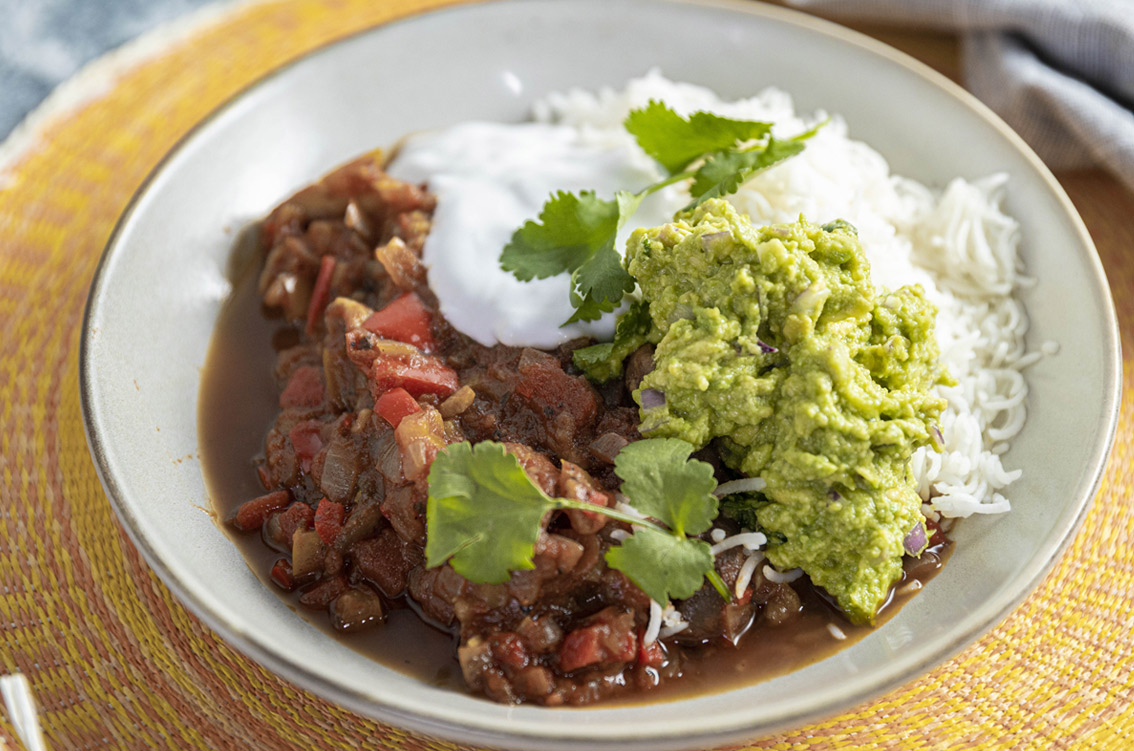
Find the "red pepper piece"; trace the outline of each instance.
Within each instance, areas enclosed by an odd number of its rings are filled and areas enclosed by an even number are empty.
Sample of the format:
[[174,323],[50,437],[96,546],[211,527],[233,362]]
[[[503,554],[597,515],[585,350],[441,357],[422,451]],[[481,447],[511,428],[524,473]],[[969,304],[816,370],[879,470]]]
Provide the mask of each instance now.
[[428,393],[434,394],[444,400],[459,388],[458,374],[436,358],[423,355],[408,359],[380,356],[374,360],[371,372],[371,389],[376,399],[386,392],[394,388],[402,388],[415,398]]
[[336,258],[331,255],[324,255],[321,259],[319,272],[314,285],[307,312],[306,331],[307,335],[313,335],[320,319],[330,299],[330,287],[336,265]]
[[321,540],[327,545],[332,545],[341,530],[345,516],[345,507],[324,497],[320,502],[314,514],[314,526]]
[[375,402],[375,411],[393,427],[397,428],[403,418],[411,414],[421,411],[420,405],[405,389],[398,387],[390,390],[381,395]]
[[289,591],[293,589],[295,585],[290,562],[285,558],[281,558],[276,561],[271,570],[270,576],[275,583],[282,588]]
[[655,639],[649,646],[641,642],[644,637],[644,632],[643,632],[640,646],[638,654],[638,662],[643,665],[656,668],[661,666],[665,663],[667,656],[666,652],[660,641]]
[[245,502],[237,510],[230,522],[241,531],[248,531],[256,529],[262,526],[272,512],[287,505],[290,500],[290,496],[288,490],[278,490]]
[[596,627],[592,626],[579,629],[568,634],[564,640],[560,652],[560,669],[567,673],[579,668],[602,662],[605,653],[600,644],[601,635]]
[[407,292],[374,313],[363,323],[363,327],[386,339],[391,339],[413,345],[427,352],[432,351],[436,346],[432,331],[431,318],[419,296],[412,292]]

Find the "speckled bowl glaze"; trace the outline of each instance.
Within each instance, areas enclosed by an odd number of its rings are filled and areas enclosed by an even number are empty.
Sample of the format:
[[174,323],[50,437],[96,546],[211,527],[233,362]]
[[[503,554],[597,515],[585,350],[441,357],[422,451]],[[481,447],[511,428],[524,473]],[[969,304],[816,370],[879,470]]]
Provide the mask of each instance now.
[[[1036,585],[1068,543],[1096,490],[1116,425],[1120,364],[1117,326],[1105,277],[1084,226],[1055,180],[1024,143],[982,105],[940,76],[901,54],[837,26],[759,3],[579,0],[525,0],[456,7],[367,31],[320,50],[255,84],[200,125],[162,163],[136,197],[109,243],[90,294],[81,355],[81,387],[91,449],[109,498],[149,564],[192,611],[243,652],[299,685],[377,720],[460,742],[529,749],[674,749],[723,744],[828,716],[904,683],[954,654],[1001,620]],[[1010,490],[1019,510],[1004,517],[971,520],[960,526],[955,554],[945,570],[909,606],[863,641],[804,670],[745,688],[667,703],[568,710],[507,706],[431,686],[363,658],[296,615],[248,569],[239,551],[213,521],[200,465],[198,455],[197,401],[203,364],[218,311],[230,289],[225,272],[236,231],[333,166],[411,131],[472,119],[523,120],[533,99],[555,89],[619,86],[655,66],[674,79],[702,83],[733,99],[774,84],[794,94],[799,111],[824,109],[844,114],[852,135],[879,149],[896,172],[940,188],[956,174],[970,179],[1001,170],[1011,176],[1006,209],[1022,222],[1022,254],[1037,284],[1023,294],[1032,320],[1029,345],[1058,340],[1063,350],[1030,368],[1029,420],[1004,462],[1026,473]]]

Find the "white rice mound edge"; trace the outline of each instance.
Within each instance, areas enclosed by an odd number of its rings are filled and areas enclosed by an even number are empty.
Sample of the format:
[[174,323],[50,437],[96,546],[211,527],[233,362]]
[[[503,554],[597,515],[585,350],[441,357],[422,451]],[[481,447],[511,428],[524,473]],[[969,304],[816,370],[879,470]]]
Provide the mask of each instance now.
[[[936,331],[942,359],[958,385],[936,389],[949,403],[939,422],[945,449],[919,448],[912,457],[912,467],[927,516],[952,518],[1009,511],[1011,505],[1002,491],[1021,476],[1021,470],[1006,470],[1000,458],[1025,423],[1028,387],[1021,371],[1042,355],[1025,351],[1028,317],[1015,292],[1030,284],[1018,254],[1019,225],[1001,210],[1007,176],[996,174],[969,183],[957,177],[940,192],[891,172],[885,158],[866,144],[849,139],[846,122],[836,114],[796,115],[790,95],[772,87],[748,99],[726,103],[708,88],[670,81],[654,70],[620,90],[572,91],[547,96],[534,107],[536,120],[576,126],[595,141],[633,141],[621,124],[630,110],[658,98],[683,115],[701,109],[736,118],[771,121],[774,135],[789,138],[831,118],[801,153],[749,181],[729,200],[757,224],[793,222],[801,215],[820,224],[840,217],[856,226],[877,286],[890,288],[920,283],[938,310]],[[668,198],[677,208],[689,200],[684,188],[674,186]],[[1056,345],[1046,342],[1042,351],[1052,352]]]

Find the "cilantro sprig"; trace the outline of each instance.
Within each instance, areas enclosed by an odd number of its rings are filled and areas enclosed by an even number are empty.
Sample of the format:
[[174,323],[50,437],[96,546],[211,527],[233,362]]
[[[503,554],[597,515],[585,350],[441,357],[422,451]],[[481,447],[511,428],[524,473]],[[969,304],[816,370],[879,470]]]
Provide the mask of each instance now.
[[771,123],[729,119],[707,112],[695,112],[686,119],[661,102],[651,100],[646,107],[631,111],[623,124],[642,148],[662,166],[668,176],[638,191],[618,191],[612,199],[601,198],[593,191],[555,192],[543,206],[537,220],[531,220],[515,231],[500,255],[500,267],[524,281],[570,272],[569,298],[575,311],[563,325],[597,319],[617,308],[624,295],[634,290],[635,280],[624,268],[615,246],[617,234],[647,196],[675,183],[691,180],[690,192],[694,200],[685,208],[690,210],[706,200],[736,192],[741,184],[763,170],[799,152],[817,128],[784,141],[771,136]]
[[709,543],[693,537],[708,530],[717,514],[716,484],[710,464],[689,458],[694,447],[679,439],[647,439],[627,445],[616,458],[615,472],[623,481],[622,490],[629,504],[648,519],[576,500],[550,497],[531,481],[514,455],[508,453],[502,444],[490,441],[452,444],[437,455],[430,472],[426,514],[428,529],[425,551],[428,567],[450,563],[454,570],[474,583],[502,583],[515,571],[534,568],[534,550],[545,514],[556,510],[577,509],[600,513],[634,526],[634,533],[605,554],[608,566],[621,571],[655,602],[689,598],[708,579],[726,601],[730,595],[716,571]]
[[638,300],[630,304],[626,312],[620,315],[617,322],[613,341],[599,343],[578,349],[573,352],[572,359],[575,366],[581,370],[593,381],[603,383],[622,375],[624,360],[643,344],[647,342],[652,325],[648,304],[644,301]]

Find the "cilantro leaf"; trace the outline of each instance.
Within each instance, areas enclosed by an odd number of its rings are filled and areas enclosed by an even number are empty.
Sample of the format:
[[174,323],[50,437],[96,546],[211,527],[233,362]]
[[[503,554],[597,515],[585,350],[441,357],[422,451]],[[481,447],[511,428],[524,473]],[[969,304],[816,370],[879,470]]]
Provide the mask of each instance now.
[[507,452],[502,444],[491,442],[470,443],[463,442],[449,446],[438,454],[431,467],[426,511],[428,534],[425,550],[428,566],[439,566],[449,559],[454,570],[471,581],[482,583],[498,583],[508,580],[511,571],[534,568],[533,555],[543,516],[556,504],[533,484],[515,457]]
[[644,301],[634,301],[618,319],[613,341],[594,345],[576,350],[572,356],[574,365],[585,373],[591,380],[602,383],[621,376],[623,369],[623,361],[646,341],[652,326],[648,303]]
[[574,272],[592,258],[601,248],[613,248],[615,237],[620,221],[620,203],[616,200],[599,199],[593,191],[583,191],[578,194],[559,191],[545,203],[537,221],[529,221],[516,231],[500,256],[500,267],[512,273],[522,281],[553,276],[566,271]]
[[743,183],[760,171],[802,151],[805,146],[800,137],[787,140],[769,139],[766,147],[747,151],[724,151],[711,154],[696,172],[690,190],[695,199],[689,209],[709,199],[735,193]]
[[671,534],[647,528],[639,528],[619,546],[611,548],[605,555],[605,560],[610,567],[621,571],[655,602],[664,603],[672,599],[684,599],[693,595],[702,585],[705,576],[714,569],[714,558],[708,544],[704,541]]
[[572,276],[572,302],[578,301],[576,312],[569,318],[565,325],[580,320],[595,320],[601,316],[593,314],[592,310],[598,310],[604,313],[613,311],[626,293],[633,291],[636,283],[633,277],[623,268],[622,258],[612,246],[600,248],[586,263],[576,270]]
[[593,191],[583,191],[578,194],[560,191],[546,202],[537,221],[529,221],[516,231],[500,255],[500,266],[522,281],[553,276],[566,272],[571,272],[570,299],[575,312],[564,324],[593,320],[616,309],[624,294],[633,290],[636,281],[623,269],[621,257],[615,249],[616,236],[619,229],[640,204],[645,195],[621,191],[611,200],[599,199]]
[[651,100],[645,108],[632,111],[624,121],[624,126],[635,138],[644,151],[656,160],[671,174],[678,173],[691,163],[708,153],[733,148],[737,143],[762,138],[771,131],[771,123],[735,120],[706,112],[696,112],[686,119],[659,101]]
[[615,458],[615,473],[623,481],[622,491],[636,510],[665,524],[678,536],[701,534],[710,527],[718,512],[718,502],[712,492],[717,486],[712,466],[705,462],[689,459],[694,447],[681,439],[659,438],[634,442],[624,447]]

